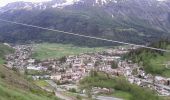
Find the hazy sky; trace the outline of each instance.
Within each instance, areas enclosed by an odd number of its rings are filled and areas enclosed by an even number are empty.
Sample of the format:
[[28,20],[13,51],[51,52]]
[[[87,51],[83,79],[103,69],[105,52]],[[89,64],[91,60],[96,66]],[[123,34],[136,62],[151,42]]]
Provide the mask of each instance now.
[[12,2],[21,1],[34,2],[38,2],[49,1],[51,0],[0,0],[0,7]]
[[[52,0],[0,0],[0,7],[1,7],[7,4],[12,2],[21,1],[34,2],[39,2],[50,1]],[[159,1],[166,1],[164,0],[156,0]],[[66,1],[70,1],[70,2],[74,0],[68,0]]]

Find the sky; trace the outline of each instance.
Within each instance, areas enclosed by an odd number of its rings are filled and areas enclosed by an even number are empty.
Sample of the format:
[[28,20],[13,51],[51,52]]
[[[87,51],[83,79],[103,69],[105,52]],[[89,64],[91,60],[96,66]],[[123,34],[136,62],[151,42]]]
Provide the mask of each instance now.
[[[22,1],[33,2],[39,2],[50,1],[52,0],[0,0],[0,7],[4,6],[9,3],[18,1]],[[68,0],[66,1],[70,1],[70,2],[74,0]],[[166,1],[164,0],[157,0],[160,1]]]
[[4,6],[9,3],[18,1],[22,1],[33,2],[38,2],[51,1],[49,0],[0,0],[0,7]]

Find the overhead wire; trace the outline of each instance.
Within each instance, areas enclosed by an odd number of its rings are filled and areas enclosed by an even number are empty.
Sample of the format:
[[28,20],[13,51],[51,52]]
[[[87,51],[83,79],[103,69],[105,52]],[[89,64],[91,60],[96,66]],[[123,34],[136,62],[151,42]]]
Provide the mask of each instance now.
[[47,28],[39,26],[27,24],[13,21],[2,19],[0,17],[0,21],[9,23],[14,24],[25,26],[34,28],[38,28],[39,29],[51,31],[60,33],[64,33],[64,34],[76,36],[81,37],[92,39],[104,41],[115,43],[126,45],[134,46],[148,49],[159,51],[166,52],[170,52],[170,50],[163,49],[159,48],[149,47],[150,46],[136,44],[125,42],[112,40],[98,37],[91,36],[79,34],[75,33],[62,31],[60,30]]

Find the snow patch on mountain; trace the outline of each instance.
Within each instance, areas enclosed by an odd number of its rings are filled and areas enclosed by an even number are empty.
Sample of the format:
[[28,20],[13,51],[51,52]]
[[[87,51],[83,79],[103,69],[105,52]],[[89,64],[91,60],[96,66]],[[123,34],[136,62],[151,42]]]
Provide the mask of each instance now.
[[95,3],[100,5],[104,5],[109,3],[112,2],[117,3],[119,1],[115,0],[96,0],[96,2]]
[[81,1],[79,0],[65,0],[65,2],[63,3],[57,3],[53,5],[52,4],[52,8],[62,8],[69,5],[73,5],[75,3]]
[[156,0],[159,1],[168,1],[166,0]]

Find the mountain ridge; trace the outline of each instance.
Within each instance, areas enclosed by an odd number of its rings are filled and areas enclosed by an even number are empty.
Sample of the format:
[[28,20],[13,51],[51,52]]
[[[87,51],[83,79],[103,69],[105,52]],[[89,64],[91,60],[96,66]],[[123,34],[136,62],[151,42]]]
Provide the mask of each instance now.
[[[144,44],[152,42],[157,40],[161,38],[166,38],[170,36],[169,32],[170,32],[170,1],[162,1],[162,2],[155,0],[120,0],[116,2],[113,0],[108,0],[108,3],[103,5],[96,3],[96,0],[81,0],[73,4],[57,8],[51,6],[58,2],[64,2],[61,0],[54,0],[49,2],[45,2],[44,5],[49,5],[45,9],[41,9],[37,8],[33,9],[16,9],[8,10],[0,14],[0,18],[34,25],[70,32],[77,33],[85,35],[94,36],[110,39],[133,43]],[[87,45],[91,44],[98,45],[96,44],[110,45],[111,43],[103,43],[103,41],[89,40],[84,39],[75,37],[62,34],[54,34],[53,32],[49,32],[36,29],[28,28],[16,25],[16,26],[11,25],[4,23],[0,23],[0,30],[1,36],[0,41],[14,42],[23,41],[41,41],[65,43],[70,43],[81,45],[85,43]],[[4,30],[7,26],[10,30]],[[81,40],[84,43],[80,43]]]

